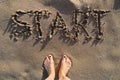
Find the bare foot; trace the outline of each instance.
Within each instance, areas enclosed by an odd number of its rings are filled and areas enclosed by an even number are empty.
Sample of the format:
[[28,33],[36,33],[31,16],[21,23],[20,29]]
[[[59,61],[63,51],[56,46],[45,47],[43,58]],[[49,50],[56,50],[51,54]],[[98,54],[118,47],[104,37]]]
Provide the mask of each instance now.
[[48,55],[45,59],[44,62],[44,66],[47,71],[49,76],[48,77],[46,80],[54,80],[55,76],[55,69],[53,57],[52,55]]
[[70,80],[67,76],[67,74],[69,70],[71,67],[72,62],[71,61],[69,57],[65,55],[62,57],[61,64],[59,72],[59,80]]

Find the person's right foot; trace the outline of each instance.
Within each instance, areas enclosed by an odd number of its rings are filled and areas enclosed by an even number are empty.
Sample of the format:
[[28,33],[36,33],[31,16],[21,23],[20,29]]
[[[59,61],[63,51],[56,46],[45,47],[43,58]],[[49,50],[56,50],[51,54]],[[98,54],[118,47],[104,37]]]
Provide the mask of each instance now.
[[60,68],[59,71],[59,80],[64,80],[64,79],[68,80],[70,79],[66,76],[68,72],[71,67],[72,62],[71,61],[69,57],[65,55],[62,57]]
[[55,76],[55,71],[54,60],[52,55],[48,55],[48,57],[47,55],[44,61],[44,66],[47,71],[49,76],[48,77],[48,78],[44,80],[54,80]]

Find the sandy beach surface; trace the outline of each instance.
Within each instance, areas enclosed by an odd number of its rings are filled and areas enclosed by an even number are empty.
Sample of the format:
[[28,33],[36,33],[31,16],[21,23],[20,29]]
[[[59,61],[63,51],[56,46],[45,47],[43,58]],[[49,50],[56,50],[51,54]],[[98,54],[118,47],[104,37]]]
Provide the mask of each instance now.
[[[120,0],[0,0],[0,80],[44,80],[47,75],[42,66],[44,57],[49,54],[52,53],[55,57],[55,64],[57,68],[57,64],[58,65],[62,55],[66,54],[70,57],[71,57],[73,63],[70,71],[68,75],[71,79],[72,80],[120,80]],[[42,42],[44,43],[38,42],[39,43],[35,42],[36,41],[31,38],[27,39],[23,41],[21,39],[16,42],[15,42],[9,38],[9,32],[5,32],[6,29],[9,22],[9,20],[12,14],[14,14],[16,10],[22,10],[26,11],[31,10],[35,11],[36,10],[42,10],[46,9],[52,12],[51,18],[47,19],[43,19],[41,23],[42,23],[43,32],[45,37],[48,30],[49,25],[54,17],[55,17],[57,11],[59,11],[63,18],[64,18],[65,22],[69,28],[73,26],[70,25],[70,17],[73,10],[77,8],[81,8],[85,5],[88,5],[94,9],[105,9],[110,10],[112,11],[101,20],[106,23],[103,25],[104,35],[104,39],[102,42],[98,43],[93,40],[85,44],[83,44],[84,40],[82,35],[79,36],[79,40],[78,42],[74,44],[68,41],[69,42],[64,42],[64,40],[60,38],[59,34],[54,35],[52,39],[50,41]],[[23,20],[27,21],[27,22],[31,23],[31,20],[27,17],[23,17],[22,21]],[[89,26],[93,28],[93,24],[91,22]]]

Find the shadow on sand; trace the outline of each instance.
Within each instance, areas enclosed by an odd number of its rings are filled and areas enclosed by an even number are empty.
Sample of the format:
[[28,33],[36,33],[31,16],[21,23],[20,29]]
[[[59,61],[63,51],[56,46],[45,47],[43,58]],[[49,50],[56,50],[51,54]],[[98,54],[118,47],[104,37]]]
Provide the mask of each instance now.
[[3,36],[6,32],[10,32],[13,25],[12,26],[13,20],[12,22],[11,17],[8,21],[8,23],[6,29],[4,31]]
[[42,78],[41,80],[45,80],[48,76],[48,74],[44,66],[44,64],[42,65],[43,69],[43,72],[42,75],[43,73]]
[[120,0],[114,0],[114,8],[115,10],[120,9]]
[[44,49],[51,39],[47,36],[45,40],[43,41],[40,51],[42,51]]
[[72,11],[76,8],[74,4],[68,0],[53,0],[47,1],[49,0],[44,0],[44,3],[43,4],[47,6],[51,6],[57,9],[60,13],[69,15],[70,13],[71,15],[71,11]]

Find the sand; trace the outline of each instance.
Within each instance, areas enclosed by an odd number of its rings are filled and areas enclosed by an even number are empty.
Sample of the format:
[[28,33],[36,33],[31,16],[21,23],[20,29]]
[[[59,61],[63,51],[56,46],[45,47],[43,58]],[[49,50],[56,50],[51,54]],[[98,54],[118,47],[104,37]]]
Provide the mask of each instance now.
[[[120,34],[120,4],[119,6],[120,2],[119,0],[0,0],[0,80],[45,80],[43,79],[47,76],[42,66],[43,60],[45,56],[51,53],[54,54],[56,62],[56,67],[60,60],[62,55],[66,54],[70,57],[71,57],[73,64],[71,69],[68,75],[71,79],[72,80],[120,80]],[[59,11],[63,17],[68,27],[69,26],[70,28],[70,16],[72,11],[76,8],[81,8],[85,5],[89,5],[93,8],[102,9],[107,9],[112,11],[103,19],[103,22],[105,22],[104,29],[104,40],[100,43],[95,43],[92,39],[89,43],[83,44],[83,40],[84,41],[82,36],[80,36],[80,41],[75,44],[71,44],[70,42],[66,43],[61,39],[60,39],[58,34],[53,37],[52,40],[48,41],[49,42],[43,43],[39,42],[34,45],[34,40],[30,39],[24,40],[26,41],[20,40],[16,42],[15,42],[9,38],[9,32],[4,33],[4,32],[7,27],[9,20],[10,16],[15,13],[15,11],[19,9],[27,11],[28,10],[34,10],[48,9],[53,13],[51,18],[47,20],[43,20],[42,22],[42,26],[44,31],[44,34],[46,34],[48,29],[49,24],[51,21],[51,19],[55,17],[56,10],[57,11]],[[28,20],[25,18],[26,21],[30,21]],[[92,26],[92,24],[89,25]]]

